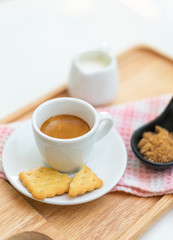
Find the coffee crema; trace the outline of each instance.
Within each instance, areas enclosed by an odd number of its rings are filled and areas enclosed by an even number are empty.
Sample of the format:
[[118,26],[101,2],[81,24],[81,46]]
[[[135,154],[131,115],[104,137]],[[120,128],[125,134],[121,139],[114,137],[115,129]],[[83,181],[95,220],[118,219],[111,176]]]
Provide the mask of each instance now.
[[66,139],[75,138],[83,135],[90,131],[90,128],[88,124],[82,119],[76,116],[72,115],[68,115],[62,114],[64,115],[59,115],[51,117],[43,123],[40,129],[43,133],[51,137],[63,139]]

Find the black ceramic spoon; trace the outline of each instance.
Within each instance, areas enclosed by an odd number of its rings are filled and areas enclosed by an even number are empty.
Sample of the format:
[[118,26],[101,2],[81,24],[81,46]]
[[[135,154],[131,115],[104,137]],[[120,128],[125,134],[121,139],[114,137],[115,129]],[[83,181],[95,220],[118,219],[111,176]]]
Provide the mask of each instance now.
[[142,126],[134,132],[131,138],[131,146],[134,153],[144,164],[155,169],[160,170],[173,166],[173,161],[165,163],[162,163],[152,162],[146,159],[141,155],[137,146],[144,132],[149,132],[147,131],[155,132],[155,126],[157,125],[167,129],[169,132],[173,132],[173,96],[172,98],[167,106],[163,112],[157,118],[150,122]]

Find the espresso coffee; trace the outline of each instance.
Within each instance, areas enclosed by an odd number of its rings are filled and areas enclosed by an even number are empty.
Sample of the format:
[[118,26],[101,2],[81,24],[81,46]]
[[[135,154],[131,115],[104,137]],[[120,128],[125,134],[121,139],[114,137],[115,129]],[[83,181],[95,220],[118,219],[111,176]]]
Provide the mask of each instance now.
[[50,118],[43,123],[40,129],[43,133],[51,137],[63,139],[67,139],[74,138],[81,136],[87,133],[90,129],[89,125],[82,119],[76,116],[72,115],[58,115]]

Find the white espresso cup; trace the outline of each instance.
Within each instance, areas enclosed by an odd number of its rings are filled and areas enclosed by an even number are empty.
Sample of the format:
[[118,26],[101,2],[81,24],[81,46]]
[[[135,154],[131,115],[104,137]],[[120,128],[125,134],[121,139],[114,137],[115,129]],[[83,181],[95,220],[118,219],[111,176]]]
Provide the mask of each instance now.
[[117,63],[116,59],[106,52],[99,50],[95,50],[93,51],[89,51],[81,53],[75,57],[72,61],[71,68],[69,75],[68,84],[68,88],[69,94],[73,97],[79,98],[84,100],[95,106],[107,104],[114,100],[118,89],[119,83],[119,77]]
[[[33,131],[36,143],[45,163],[49,166],[60,171],[65,172],[72,172],[76,170],[88,161],[91,152],[95,143],[109,132],[113,125],[113,120],[110,114],[106,112],[102,112],[98,113],[90,104],[82,100],[74,98],[64,97],[66,98],[56,98],[45,102],[36,108],[33,114],[32,119],[32,123]],[[43,133],[40,129],[43,123],[51,117],[62,114],[73,115],[78,117],[82,119],[87,122],[90,128],[90,131],[83,135],[75,138],[67,139],[63,139],[51,137]]]

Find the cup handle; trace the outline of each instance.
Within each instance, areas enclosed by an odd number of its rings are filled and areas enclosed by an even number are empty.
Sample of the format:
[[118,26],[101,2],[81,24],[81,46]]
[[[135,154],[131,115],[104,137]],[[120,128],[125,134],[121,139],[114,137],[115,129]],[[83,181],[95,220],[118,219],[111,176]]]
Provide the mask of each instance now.
[[102,138],[110,131],[113,126],[113,121],[112,117],[109,113],[105,112],[100,112],[99,115],[99,124],[97,132],[97,136],[96,141],[100,140]]

